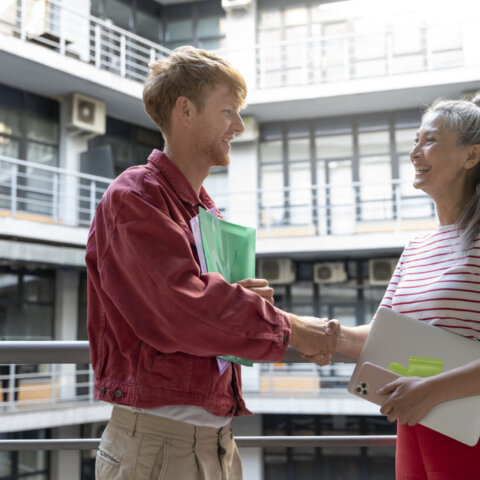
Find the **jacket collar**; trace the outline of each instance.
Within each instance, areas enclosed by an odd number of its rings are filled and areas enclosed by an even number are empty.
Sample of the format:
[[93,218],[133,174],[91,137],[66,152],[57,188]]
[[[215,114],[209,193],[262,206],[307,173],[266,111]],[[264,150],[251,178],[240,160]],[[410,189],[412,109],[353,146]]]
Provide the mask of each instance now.
[[162,152],[154,148],[148,159],[149,163],[153,165],[162,173],[180,198],[183,202],[192,206],[196,206],[200,204],[206,205],[210,207],[212,202],[202,185],[199,197],[192,186],[174,163]]

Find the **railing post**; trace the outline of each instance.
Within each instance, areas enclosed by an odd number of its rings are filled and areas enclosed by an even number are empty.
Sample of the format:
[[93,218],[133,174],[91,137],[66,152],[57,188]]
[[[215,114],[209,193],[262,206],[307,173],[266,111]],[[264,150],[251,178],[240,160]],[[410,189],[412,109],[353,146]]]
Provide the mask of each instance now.
[[[58,16],[59,26],[58,24],[59,32],[59,51],[61,55],[65,55],[66,51],[66,42],[64,29],[63,14],[64,10],[59,8],[59,6],[50,4],[54,11],[58,11]],[[55,18],[52,11],[51,16],[53,18]]]
[[13,410],[15,405],[15,396],[16,392],[15,379],[15,374],[16,368],[15,364],[10,364],[9,367],[9,374],[8,395],[8,406],[10,410]]
[[54,407],[56,403],[55,391],[56,383],[56,371],[57,365],[52,363],[51,368],[51,378],[50,399],[50,403],[51,407]]
[[21,40],[25,41],[26,39],[26,0],[21,0],[20,5],[20,36]]
[[17,209],[17,183],[18,171],[18,167],[15,163],[12,167],[11,190],[11,213],[12,217],[15,217]]
[[96,205],[96,181],[94,180],[93,179],[90,183],[90,222],[92,221],[95,213]]
[[94,373],[91,364],[88,365],[89,373],[89,392],[88,396],[90,404],[91,403],[93,403],[94,399]]
[[126,38],[124,34],[122,34],[120,38],[120,75],[123,77],[127,76],[126,75]]
[[58,173],[54,173],[53,178],[53,183],[52,188],[53,192],[52,205],[52,218],[55,223],[58,221],[59,217],[59,184]]
[[100,69],[101,67],[101,28],[100,24],[97,23],[95,26],[95,40],[94,44],[95,52],[95,67]]

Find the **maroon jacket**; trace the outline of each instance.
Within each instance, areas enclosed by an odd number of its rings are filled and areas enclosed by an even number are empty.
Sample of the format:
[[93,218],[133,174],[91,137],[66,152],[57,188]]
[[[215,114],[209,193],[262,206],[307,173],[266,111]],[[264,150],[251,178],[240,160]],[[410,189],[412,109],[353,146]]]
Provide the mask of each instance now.
[[240,367],[236,365],[219,375],[216,356],[227,354],[257,360],[279,361],[283,357],[290,334],[289,319],[285,314],[254,293],[238,285],[231,285],[218,273],[201,274],[189,220],[198,213],[199,204],[208,209],[216,206],[203,188],[199,197],[177,167],[161,152],[154,149],[146,165],[132,167],[118,177],[105,193],[98,207],[87,242],[86,257],[88,276],[88,332],[91,350],[91,359],[95,374],[95,398],[113,403],[148,408],[170,405],[198,405],[217,415],[248,415],[241,393]]

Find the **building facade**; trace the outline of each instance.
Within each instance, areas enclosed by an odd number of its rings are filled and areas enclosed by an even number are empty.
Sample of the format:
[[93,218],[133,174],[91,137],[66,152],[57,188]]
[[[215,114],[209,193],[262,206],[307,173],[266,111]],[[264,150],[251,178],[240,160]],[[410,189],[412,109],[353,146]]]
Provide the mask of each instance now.
[[[300,314],[339,318],[345,325],[360,325],[372,320],[403,246],[413,237],[435,227],[435,207],[426,195],[412,188],[413,171],[408,154],[424,108],[437,98],[463,98],[480,89],[480,57],[477,50],[480,34],[474,23],[480,4],[459,0],[454,11],[430,1],[385,2],[365,0],[195,0],[6,0],[0,6],[0,334],[1,340],[86,340],[86,280],[84,248],[95,207],[112,178],[133,164],[144,163],[152,148],[163,148],[163,137],[143,111],[141,96],[148,63],[180,45],[193,45],[221,53],[245,75],[249,91],[244,115],[246,130],[233,143],[229,169],[213,169],[205,184],[227,220],[257,228],[257,276],[270,279],[278,307]],[[245,397],[255,416],[235,420],[236,435],[360,435],[392,433],[396,430],[372,406],[348,394],[345,389],[353,364],[339,361],[321,368],[305,363],[259,364],[244,370]],[[99,437],[110,414],[110,406],[92,401],[92,373],[88,365],[31,365],[1,365],[2,396],[0,439]],[[245,479],[392,479],[394,450],[386,447],[324,448],[268,448],[242,449]],[[94,452],[0,452],[0,479],[81,480],[93,479]]]

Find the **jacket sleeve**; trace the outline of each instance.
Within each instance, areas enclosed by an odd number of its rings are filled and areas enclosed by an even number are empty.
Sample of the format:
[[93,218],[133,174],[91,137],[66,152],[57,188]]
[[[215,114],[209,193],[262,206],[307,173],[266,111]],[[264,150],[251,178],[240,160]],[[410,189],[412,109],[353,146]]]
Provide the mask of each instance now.
[[[254,293],[238,285],[228,283],[219,273],[201,274],[192,249],[191,240],[186,230],[171,219],[167,210],[152,205],[137,193],[130,191],[124,194],[115,211],[104,215],[103,222],[109,215],[111,224],[105,226],[109,233],[103,255],[98,258],[98,272],[103,293],[107,298],[114,317],[128,324],[138,338],[164,353],[179,351],[198,356],[233,355],[256,360],[278,360],[282,358],[288,343],[290,328],[288,316]],[[102,212],[97,212],[97,223],[102,220]]]

